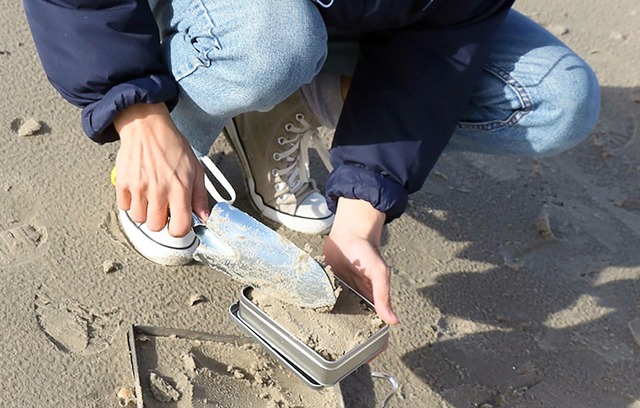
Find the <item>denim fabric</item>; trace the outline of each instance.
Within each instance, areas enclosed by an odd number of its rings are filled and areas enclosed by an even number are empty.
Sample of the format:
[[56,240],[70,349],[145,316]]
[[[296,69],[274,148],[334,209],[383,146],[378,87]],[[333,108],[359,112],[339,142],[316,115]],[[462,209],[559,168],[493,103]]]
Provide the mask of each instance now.
[[[327,32],[321,17],[312,2],[296,0],[242,0],[226,1],[204,0],[178,0],[157,2],[151,0],[161,34],[166,61],[179,84],[180,99],[171,116],[197,152],[206,153],[227,120],[242,112],[267,109],[284,99],[302,85],[311,81],[323,66],[326,72],[351,74],[358,56],[357,35],[340,33],[329,36],[329,55],[327,61]],[[534,22],[512,9],[500,28],[490,49],[488,60],[466,106],[460,107],[461,119],[446,147],[446,152],[465,151],[498,154],[541,156],[556,154],[574,146],[587,137],[597,120],[600,106],[600,94],[596,76],[586,63],[558,39]],[[327,184],[327,190],[343,191],[354,183],[349,175]],[[431,158],[423,158],[424,165],[430,169],[441,149]],[[382,197],[380,201],[405,202],[397,197]],[[447,98],[446,92],[438,92],[428,98]],[[425,125],[423,139],[429,140],[429,127]],[[417,55],[409,55],[404,63],[409,63]],[[413,121],[421,121],[412,108]],[[430,89],[416,89],[415,92],[429,93]],[[404,210],[399,209],[389,216],[393,218]],[[422,177],[413,184],[421,185]]]
[[[600,90],[596,76],[590,67],[562,42],[539,25],[516,11],[511,9],[493,44],[492,50],[482,76],[466,108],[463,117],[446,148],[446,152],[463,151],[494,154],[535,156],[547,156],[559,153],[573,147],[588,136],[597,121],[600,108]],[[329,54],[323,70],[348,75],[352,73],[356,63],[358,50],[357,37],[337,30],[329,30]]]
[[471,98],[460,123],[445,151],[466,151],[483,153],[533,156],[547,156],[559,153],[576,145],[590,134],[598,118],[600,106],[600,91],[595,74],[587,64],[559,40],[543,28],[518,12],[512,10],[499,32],[480,81]]
[[317,8],[311,1],[289,0],[229,0],[225,1],[207,0],[182,0],[162,1],[152,0],[150,3],[160,29],[165,59],[179,85],[180,99],[171,116],[178,128],[189,140],[196,151],[206,153],[228,119],[243,112],[268,109],[286,98],[302,85],[310,82],[320,70],[326,57],[326,30]]
[[[359,77],[360,91],[358,102],[378,106],[377,114],[372,114],[370,106],[355,107],[353,85],[343,110],[334,141],[331,158],[335,168],[342,166],[357,167],[359,184],[354,186],[352,177],[348,171],[333,171],[326,184],[326,195],[330,209],[334,212],[337,197],[357,198],[378,204],[375,208],[386,213],[388,222],[404,212],[408,194],[419,189],[442,151],[465,151],[498,154],[545,156],[556,154],[574,146],[587,137],[599,118],[600,94],[596,77],[588,65],[560,41],[540,26],[512,9],[498,28],[487,53],[486,62],[463,105],[452,103],[460,94],[455,92],[456,84],[448,91],[430,69],[429,65],[424,66],[423,74],[431,77],[412,76],[409,83],[414,85],[411,90],[380,86],[374,82],[386,80],[371,75],[365,80]],[[397,53],[396,64],[426,63],[430,61],[419,60],[421,54],[400,42],[395,45],[403,51],[388,46],[384,52]],[[327,67],[332,68],[350,66],[344,62],[336,65],[330,45]],[[442,124],[447,124],[446,115],[458,117],[447,132],[442,133]],[[399,195],[388,185],[392,180],[405,187],[404,194]],[[431,107],[414,102],[418,92],[423,92]],[[383,56],[374,48],[382,46],[374,42],[365,54]],[[339,50],[346,57],[343,35]],[[355,71],[362,73],[362,58]],[[440,80],[450,80],[455,73],[445,72],[449,77]],[[367,93],[366,84],[377,91]],[[379,88],[385,89],[385,95],[380,94]],[[379,58],[378,63],[384,66],[384,60]],[[367,168],[370,174],[366,176],[363,168]],[[420,148],[422,153],[411,155]],[[403,65],[398,72],[407,71]],[[399,124],[388,126],[394,120]]]
[[[236,0],[232,2],[175,0],[170,2],[158,2],[151,0],[163,39],[165,57],[180,87],[180,101],[172,113],[175,122],[197,151],[207,152],[227,119],[242,112],[267,108],[284,99],[302,84],[310,82],[324,62],[326,54],[326,31],[314,5],[306,1]],[[484,73],[446,150],[502,154],[545,156],[558,153],[574,146],[586,137],[598,118],[600,100],[597,79],[589,66],[558,39],[530,19],[512,10],[497,35]],[[329,37],[329,57],[324,71],[350,73],[357,58],[357,37],[336,31]]]

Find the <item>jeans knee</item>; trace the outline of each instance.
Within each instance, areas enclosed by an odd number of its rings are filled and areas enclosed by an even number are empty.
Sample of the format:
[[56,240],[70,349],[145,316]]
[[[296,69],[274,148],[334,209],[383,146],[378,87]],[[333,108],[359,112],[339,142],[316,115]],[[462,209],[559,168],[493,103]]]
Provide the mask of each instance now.
[[555,89],[553,98],[546,102],[549,121],[546,126],[546,142],[536,149],[540,156],[551,156],[567,150],[577,145],[587,138],[597,123],[600,110],[600,89],[596,75],[586,63],[575,56],[568,65],[560,69],[561,73],[548,85]]
[[[302,85],[310,82],[319,73],[326,58],[327,50],[327,38],[326,29],[319,14],[311,2],[296,2],[303,6],[287,12],[275,10],[255,25],[246,42],[246,47],[243,51],[243,69],[242,74],[246,83],[252,85],[245,89],[244,96],[248,99],[245,103],[259,109],[268,108],[286,98]],[[270,4],[277,3],[269,0]],[[313,8],[308,8],[309,3]]]
[[[240,14],[234,18],[219,19],[215,24],[208,22],[199,30],[192,29],[169,38],[166,47],[169,64],[182,89],[204,113],[212,116],[228,118],[243,112],[267,109],[283,100],[305,83],[309,83],[320,70],[326,57],[327,32],[324,23],[315,5],[311,1],[289,0],[251,0],[249,8],[246,0],[230,3],[231,11]],[[199,31],[194,38],[192,31]]]

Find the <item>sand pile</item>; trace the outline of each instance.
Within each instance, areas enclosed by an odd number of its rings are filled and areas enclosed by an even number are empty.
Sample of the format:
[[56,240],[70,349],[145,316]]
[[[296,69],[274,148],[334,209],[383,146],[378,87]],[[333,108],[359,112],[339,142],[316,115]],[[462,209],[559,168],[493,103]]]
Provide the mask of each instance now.
[[371,305],[350,289],[343,286],[339,293],[335,306],[331,311],[326,311],[303,308],[298,307],[266,295],[258,289],[252,289],[247,295],[259,308],[291,334],[316,351],[324,358],[331,361],[335,360],[350,350],[362,343],[378,330],[384,326],[384,322],[377,316]]

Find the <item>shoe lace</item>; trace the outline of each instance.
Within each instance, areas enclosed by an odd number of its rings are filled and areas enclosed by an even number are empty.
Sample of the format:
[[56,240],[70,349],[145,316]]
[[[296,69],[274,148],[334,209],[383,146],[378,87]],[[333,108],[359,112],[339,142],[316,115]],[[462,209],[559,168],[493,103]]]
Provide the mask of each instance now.
[[286,160],[288,165],[284,168],[280,169],[273,169],[272,174],[277,180],[274,186],[276,191],[275,198],[285,199],[290,194],[294,194],[301,190],[307,183],[311,183],[315,188],[315,180],[310,176],[309,163],[309,148],[313,147],[317,152],[328,171],[332,171],[333,167],[330,163],[328,150],[323,143],[318,132],[317,128],[311,126],[302,113],[297,113],[295,119],[298,124],[288,123],[284,126],[286,131],[295,136],[288,138],[283,136],[279,137],[278,142],[281,145],[289,145],[288,150],[273,153],[273,158],[277,161]]

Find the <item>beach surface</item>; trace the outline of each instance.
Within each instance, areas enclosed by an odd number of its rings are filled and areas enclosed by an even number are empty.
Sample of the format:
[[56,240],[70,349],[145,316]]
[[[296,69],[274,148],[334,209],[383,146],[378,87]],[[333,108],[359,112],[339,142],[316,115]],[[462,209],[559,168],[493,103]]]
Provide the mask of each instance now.
[[[391,373],[402,386],[387,407],[479,407],[640,408],[640,64],[640,4],[635,0],[605,2],[520,0],[515,7],[548,28],[587,61],[597,73],[603,93],[600,121],[588,139],[572,150],[552,158],[538,159],[459,154],[444,154],[421,191],[411,196],[407,214],[385,228],[382,252],[393,269],[392,298],[401,323],[392,329],[387,351],[340,383],[347,407],[374,407],[384,399],[390,384],[370,376],[372,370]],[[149,262],[132,250],[117,225],[115,193],[109,178],[118,144],[99,146],[86,139],[80,126],[79,110],[66,103],[49,84],[42,69],[19,0],[0,0],[0,139],[0,367],[0,407],[118,407],[117,390],[134,386],[126,335],[132,324],[201,331],[223,336],[246,336],[230,319],[228,306],[237,301],[241,285],[215,270],[196,263],[181,267],[163,267]],[[254,215],[246,195],[237,160],[221,137],[210,154],[238,191],[237,207]],[[282,234],[319,255],[323,238],[304,236],[279,229]],[[157,406],[208,406],[202,398],[193,401],[159,402]]]

